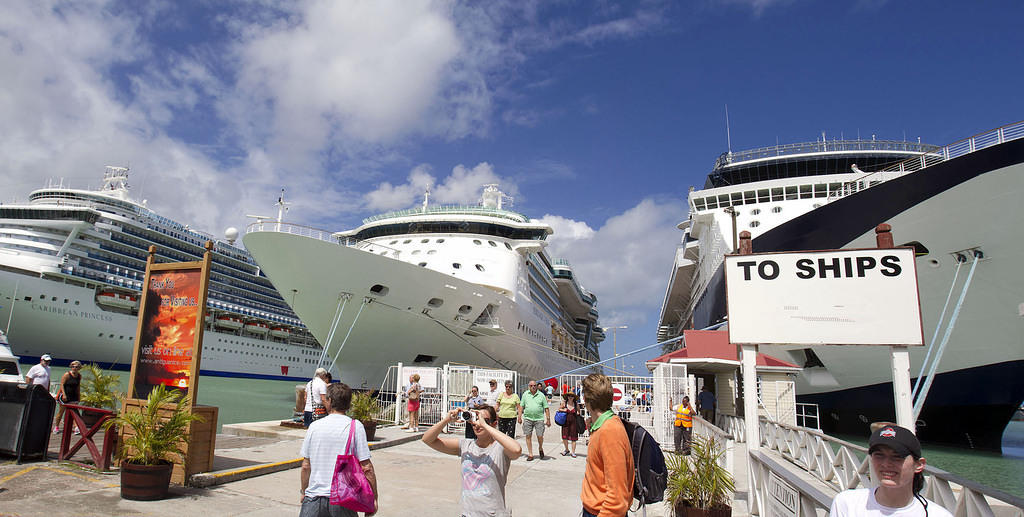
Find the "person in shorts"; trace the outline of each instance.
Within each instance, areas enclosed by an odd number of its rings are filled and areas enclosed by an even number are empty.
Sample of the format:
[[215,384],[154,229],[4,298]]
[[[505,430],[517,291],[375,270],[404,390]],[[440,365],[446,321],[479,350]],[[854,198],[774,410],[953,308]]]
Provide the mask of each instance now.
[[522,424],[528,451],[527,461],[534,460],[532,445],[532,435],[535,434],[537,438],[540,459],[544,459],[543,442],[543,436],[546,427],[551,425],[549,405],[546,395],[540,391],[535,381],[529,381],[528,389],[520,398],[521,404],[518,411],[518,422]]
[[847,490],[838,494],[831,504],[830,517],[951,517],[951,513],[944,508],[920,495],[924,485],[923,471],[926,463],[918,439],[910,430],[890,423],[883,423],[876,428],[869,439],[869,454],[872,476],[877,487]]
[[406,432],[414,433],[419,431],[418,423],[419,419],[420,399],[423,389],[419,382],[421,378],[419,374],[414,374],[409,377],[410,384],[405,393],[407,400],[407,408],[409,415],[409,426]]

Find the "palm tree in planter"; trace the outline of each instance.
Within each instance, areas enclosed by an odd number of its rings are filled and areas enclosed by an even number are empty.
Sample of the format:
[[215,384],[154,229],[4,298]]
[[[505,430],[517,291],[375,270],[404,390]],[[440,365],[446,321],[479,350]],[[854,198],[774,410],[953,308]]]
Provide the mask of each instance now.
[[378,424],[376,417],[378,406],[376,399],[369,392],[355,392],[353,394],[349,410],[345,413],[352,419],[361,421],[365,429],[367,441],[370,441],[374,439],[376,428]]
[[676,517],[729,517],[731,513],[731,497],[735,488],[733,476],[718,462],[724,453],[718,441],[694,434],[690,455],[666,454],[666,465],[669,473],[666,494],[666,503],[672,507]]
[[192,421],[202,421],[201,417],[191,412],[186,399],[181,398],[180,393],[168,390],[159,384],[150,392],[145,406],[139,411],[125,411],[107,424],[121,426],[125,436],[118,455],[122,459],[121,472],[121,496],[126,499],[143,500],[153,500],[165,498],[168,491],[174,456],[185,458],[180,444]]
[[[80,405],[117,412],[119,401],[126,395],[118,390],[121,379],[119,375],[113,374],[105,374],[98,365],[91,363],[83,366]],[[98,413],[85,412],[82,417],[86,424],[91,427],[100,417]]]

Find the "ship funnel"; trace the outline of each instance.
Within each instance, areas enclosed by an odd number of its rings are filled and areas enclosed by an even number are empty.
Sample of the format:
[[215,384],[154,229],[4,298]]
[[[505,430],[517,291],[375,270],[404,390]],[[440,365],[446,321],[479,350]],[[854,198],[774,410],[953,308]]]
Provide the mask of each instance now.
[[502,194],[498,189],[497,184],[489,184],[485,186],[482,196],[481,205],[486,208],[501,208],[501,202]]

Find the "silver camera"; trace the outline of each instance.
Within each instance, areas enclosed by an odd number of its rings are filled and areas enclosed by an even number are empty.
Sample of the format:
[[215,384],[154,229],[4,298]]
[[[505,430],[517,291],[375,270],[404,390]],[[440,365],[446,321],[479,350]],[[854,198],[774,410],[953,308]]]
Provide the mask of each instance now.
[[459,421],[472,422],[476,421],[477,415],[474,411],[464,410],[459,413]]

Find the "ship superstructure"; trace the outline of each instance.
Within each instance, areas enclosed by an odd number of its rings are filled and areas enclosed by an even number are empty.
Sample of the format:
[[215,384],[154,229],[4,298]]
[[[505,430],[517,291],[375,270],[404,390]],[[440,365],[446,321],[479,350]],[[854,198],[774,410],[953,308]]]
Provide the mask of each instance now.
[[[880,223],[891,223],[897,244],[915,247],[925,340],[937,344],[948,329],[951,337],[936,367],[932,387],[922,407],[918,428],[923,440],[999,451],[1002,429],[1024,396],[1021,302],[1024,298],[1024,278],[1015,271],[1024,251],[1015,238],[1024,215],[1016,198],[1024,188],[1024,124],[1017,123],[943,147],[910,142],[875,141],[826,141],[778,146],[720,155],[702,189],[689,192],[689,217],[679,226],[683,231],[662,309],[658,335],[660,342],[681,335],[683,330],[727,323],[723,257],[735,249],[737,232],[751,232],[754,252],[874,247],[874,227]],[[876,347],[830,346],[809,348],[763,347],[772,355],[804,367],[796,380],[798,400],[820,404],[823,429],[830,432],[862,433],[865,422],[893,419],[891,378],[886,351]],[[927,374],[924,359],[937,357],[937,347],[911,350],[911,375]],[[947,417],[954,414],[972,427],[942,425]],[[964,294],[956,320],[951,324],[954,304]],[[970,266],[976,271],[968,284]]]
[[54,357],[55,365],[77,360],[123,369],[129,364],[135,335],[138,309],[149,246],[156,246],[156,262],[200,260],[206,241],[215,241],[201,367],[202,374],[280,379],[308,379],[322,350],[245,250],[160,215],[130,197],[127,167],[107,167],[99,190],[73,189],[58,183],[31,193],[27,204],[0,204],[0,325],[5,328],[12,346],[24,361],[33,361],[46,352]]
[[487,185],[478,206],[429,205],[426,198],[421,207],[369,217],[356,229],[332,233],[281,222],[259,222],[249,226],[243,241],[297,314],[326,348],[347,383],[379,385],[388,366],[400,362],[406,365],[437,366],[451,362],[515,370],[530,378],[540,379],[598,360],[598,344],[605,338],[598,322],[597,297],[579,283],[568,261],[551,259],[544,249],[552,228],[504,207],[506,197],[493,185]]

